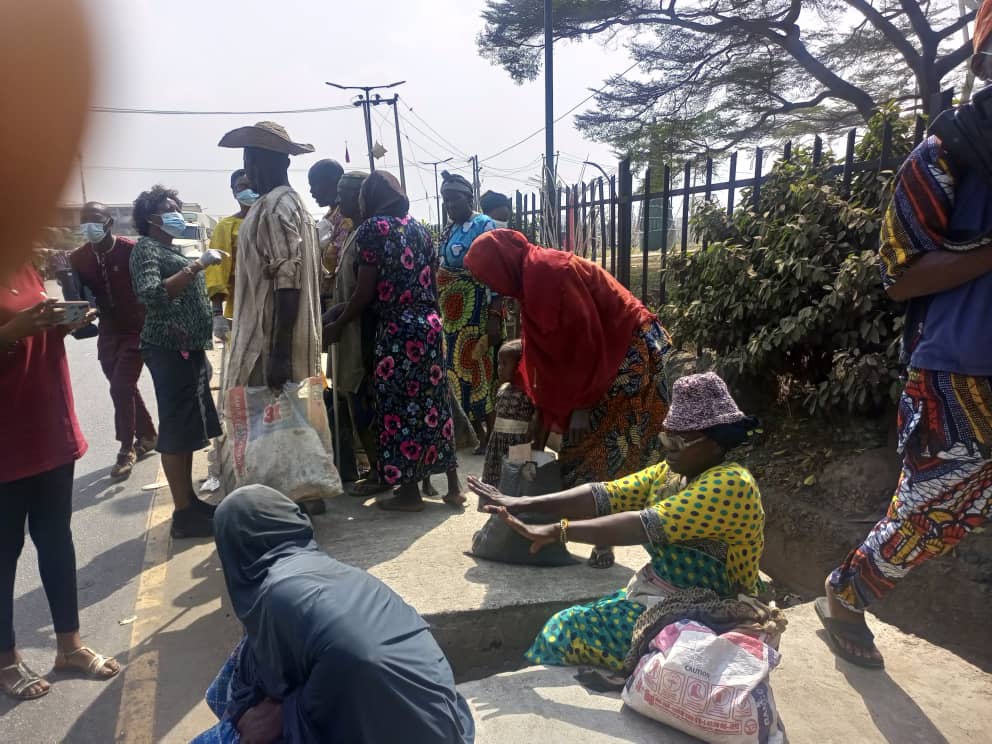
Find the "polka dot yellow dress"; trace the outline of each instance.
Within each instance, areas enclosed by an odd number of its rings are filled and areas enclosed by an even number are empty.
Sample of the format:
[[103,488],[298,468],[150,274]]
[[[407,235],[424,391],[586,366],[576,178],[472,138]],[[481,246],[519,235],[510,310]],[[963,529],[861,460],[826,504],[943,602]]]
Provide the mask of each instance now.
[[[644,546],[650,556],[650,566],[659,578],[679,588],[699,587],[712,589],[722,596],[759,591],[758,567],[763,547],[764,514],[758,489],[750,472],[737,463],[725,463],[706,471],[675,493],[666,484],[671,476],[667,464],[663,462],[625,478],[593,487],[598,515],[639,510],[648,542]],[[572,607],[553,615],[525,655],[534,664],[565,665],[595,664],[619,672],[630,646],[633,627],[645,606],[627,600],[625,589],[591,603]]]

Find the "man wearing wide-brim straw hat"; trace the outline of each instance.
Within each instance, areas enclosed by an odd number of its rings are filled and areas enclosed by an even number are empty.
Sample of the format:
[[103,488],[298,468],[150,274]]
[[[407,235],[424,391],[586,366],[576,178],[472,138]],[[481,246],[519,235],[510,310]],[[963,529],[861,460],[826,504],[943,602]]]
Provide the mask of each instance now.
[[284,127],[273,122],[261,122],[227,132],[218,144],[222,147],[243,148],[247,177],[261,197],[250,209],[239,232],[238,260],[236,266],[234,315],[221,397],[223,403],[228,390],[237,386],[267,386],[280,391],[286,382],[296,382],[321,374],[319,286],[321,267],[316,228],[298,193],[290,186],[288,178],[289,156],[314,152],[313,145],[294,142]]

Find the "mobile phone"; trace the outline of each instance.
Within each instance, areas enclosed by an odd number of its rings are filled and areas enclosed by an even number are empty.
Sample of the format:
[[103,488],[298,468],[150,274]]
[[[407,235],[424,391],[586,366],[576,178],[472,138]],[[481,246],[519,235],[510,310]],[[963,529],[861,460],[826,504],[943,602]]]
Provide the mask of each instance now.
[[59,325],[72,325],[81,322],[85,317],[90,308],[90,304],[85,301],[67,301],[63,302],[58,302],[54,303],[53,307],[64,310],[64,315]]

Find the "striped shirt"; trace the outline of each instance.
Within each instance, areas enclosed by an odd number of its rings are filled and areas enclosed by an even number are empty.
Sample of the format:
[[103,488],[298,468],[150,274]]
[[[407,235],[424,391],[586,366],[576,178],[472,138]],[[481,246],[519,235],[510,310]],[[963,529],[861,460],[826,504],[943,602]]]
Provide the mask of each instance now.
[[274,340],[275,292],[284,289],[299,290],[299,310],[293,325],[293,344],[291,356],[292,381],[298,381],[321,374],[319,286],[322,268],[315,224],[295,191],[286,185],[268,192],[252,206],[239,231],[234,291],[235,295],[233,323],[223,392],[237,385],[266,385],[265,368]]

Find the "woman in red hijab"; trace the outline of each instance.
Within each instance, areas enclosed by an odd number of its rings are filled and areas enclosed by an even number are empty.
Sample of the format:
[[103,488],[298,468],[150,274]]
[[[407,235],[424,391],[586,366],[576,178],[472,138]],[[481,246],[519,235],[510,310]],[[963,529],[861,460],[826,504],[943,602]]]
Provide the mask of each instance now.
[[[464,262],[474,276],[493,291],[518,300],[522,327],[523,365],[533,398],[548,430],[563,434],[563,447],[559,454],[564,488],[627,476],[661,460],[660,434],[670,395],[664,377],[665,359],[671,348],[670,337],[655,315],[604,269],[571,253],[531,245],[521,232],[500,228],[476,238]],[[613,564],[612,549],[597,547],[589,564],[603,569]]]

